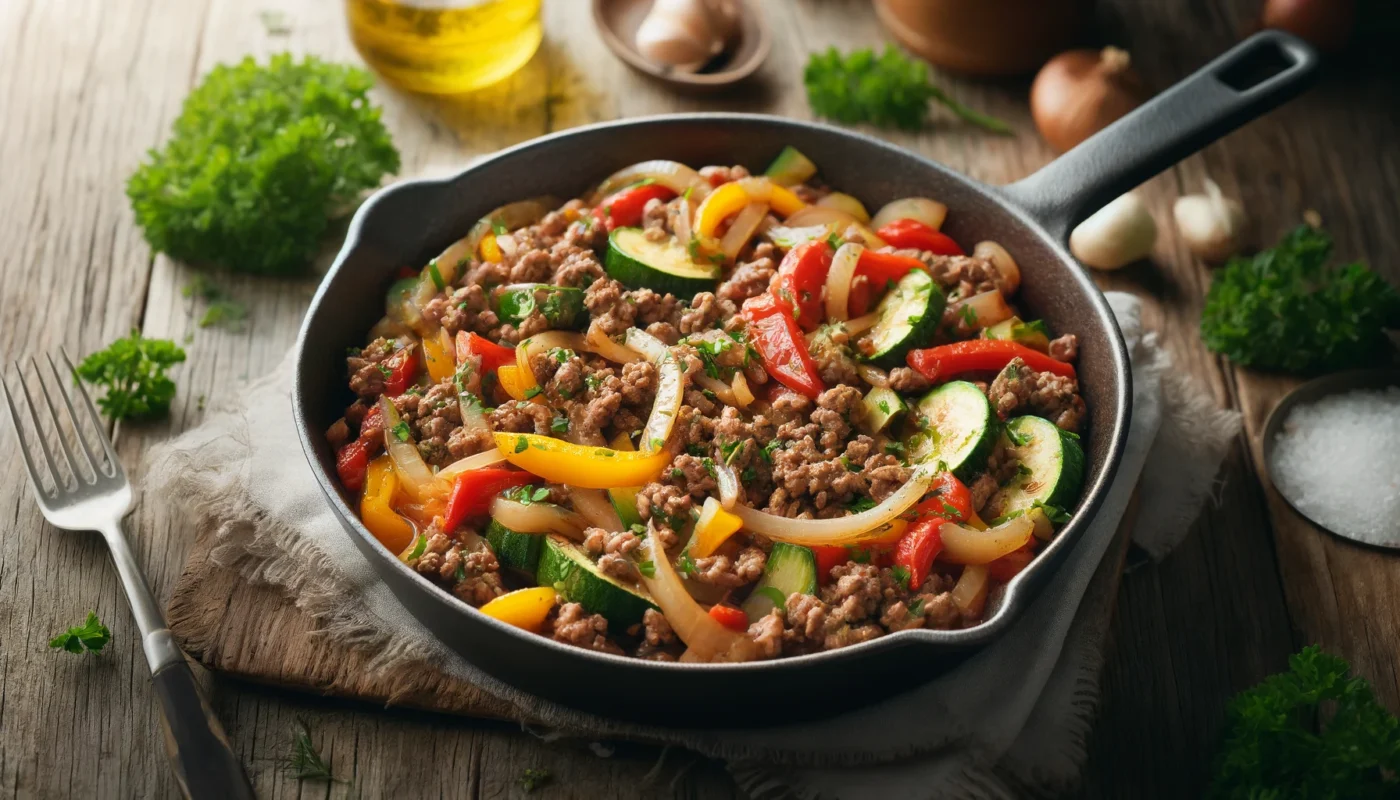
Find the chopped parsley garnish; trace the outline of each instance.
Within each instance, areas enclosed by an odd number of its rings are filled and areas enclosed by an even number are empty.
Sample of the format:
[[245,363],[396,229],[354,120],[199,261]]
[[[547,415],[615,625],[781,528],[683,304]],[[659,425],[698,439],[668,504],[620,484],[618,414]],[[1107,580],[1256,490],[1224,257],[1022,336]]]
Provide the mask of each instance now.
[[426,268],[434,284],[438,291],[442,291],[446,289],[446,284],[437,265],[436,259],[429,262]]
[[716,477],[716,466],[714,460],[708,456],[701,459],[703,465],[707,473],[712,477]]
[[958,313],[963,323],[969,327],[975,327],[977,324],[977,316],[975,310],[969,305],[963,305]]
[[742,440],[738,440],[731,442],[723,442],[719,444],[720,453],[725,464],[731,464],[735,456],[740,450],[743,444]]
[[334,777],[330,769],[330,765],[323,758],[311,740],[309,729],[304,721],[298,719],[298,728],[294,736],[291,752],[287,758],[285,766],[298,780],[314,780],[333,781]]
[[509,231],[500,219],[492,219],[490,224],[491,224],[492,233],[497,236],[506,235]]
[[551,422],[551,432],[558,434],[563,434],[569,431],[570,424],[568,418],[563,416],[555,416]]
[[910,588],[909,583],[911,577],[908,569],[901,565],[896,565],[890,568],[891,577],[906,589]]
[[58,635],[49,641],[49,647],[57,649],[62,649],[71,653],[100,652],[111,639],[111,632],[100,620],[94,611],[90,611],[83,625],[71,627],[65,632]]
[[757,480],[757,473],[754,467],[748,466],[743,469],[740,476],[742,481],[746,483],[751,483]]
[[548,784],[552,781],[552,772],[544,768],[527,768],[523,772],[518,782],[521,787],[525,792],[529,793]]
[[886,414],[890,414],[890,407],[887,400],[883,400],[878,401],[877,406],[882,413]]
[[851,545],[846,545],[846,549],[848,553],[850,560],[860,564],[869,563],[871,559],[871,554],[868,549]]
[[897,441],[889,441],[884,444],[883,449],[886,454],[892,455],[902,460],[906,455],[906,449],[904,443]]
[[523,452],[528,449],[529,443],[528,439],[524,435],[518,436],[514,450],[514,452],[519,453]]
[[575,355],[573,350],[566,348],[559,347],[557,348],[553,348],[550,352],[556,362],[562,364],[566,362]]
[[1052,523],[1061,524],[1069,522],[1072,516],[1065,510],[1059,507],[1037,500],[1032,504],[1032,508],[1037,508],[1041,509]]
[[944,500],[941,504],[943,512],[947,515],[949,519],[960,520],[962,516],[958,509]]
[[677,568],[680,573],[687,576],[696,574],[698,570],[693,560],[688,553],[682,553],[677,562]]
[[850,461],[846,456],[842,455],[839,459],[840,463],[850,472],[859,472],[863,470],[863,466],[857,463]]
[[839,249],[844,243],[844,241],[837,233],[833,232],[827,236],[827,242],[830,248],[834,250]]
[[531,387],[524,392],[524,397],[528,400],[540,395],[543,391],[542,387],[536,385]]
[[648,578],[655,578],[655,565],[650,559],[639,563],[637,566],[641,574]]
[[407,422],[401,420],[392,427],[392,431],[399,440],[405,442],[409,441],[412,437],[411,430]]
[[854,513],[859,513],[873,508],[877,505],[872,498],[865,496],[860,496],[846,503],[845,507]]
[[908,606],[908,614],[911,616],[923,616],[925,600],[923,596],[920,596],[913,599]]
[[1028,433],[1020,433],[1008,427],[1004,429],[1009,440],[1016,446],[1023,447],[1032,443],[1033,437]]
[[774,439],[764,446],[760,452],[765,461],[772,464],[772,453],[782,447],[782,443],[779,439]]
[[683,470],[679,468],[673,468],[671,471],[671,475],[673,479],[679,480],[683,480],[685,478],[685,474]]
[[651,438],[651,444],[652,448],[658,450],[665,446],[665,440],[658,437]]

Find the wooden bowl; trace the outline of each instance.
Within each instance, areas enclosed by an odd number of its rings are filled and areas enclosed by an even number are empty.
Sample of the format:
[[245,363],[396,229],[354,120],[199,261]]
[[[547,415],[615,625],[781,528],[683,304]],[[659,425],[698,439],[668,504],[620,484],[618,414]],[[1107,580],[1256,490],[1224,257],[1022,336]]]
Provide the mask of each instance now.
[[636,32],[652,7],[652,0],[593,0],[592,10],[595,23],[605,43],[613,53],[634,69],[679,90],[690,92],[711,92],[733,85],[753,74],[771,51],[771,35],[757,3],[750,0],[740,0],[739,31],[725,50],[698,72],[690,73],[675,70],[652,62],[642,56],[635,48]]
[[938,66],[969,74],[994,76],[1017,75],[1034,71],[1052,56],[1073,44],[1091,17],[1095,0],[875,0],[874,7],[880,20],[903,46]]

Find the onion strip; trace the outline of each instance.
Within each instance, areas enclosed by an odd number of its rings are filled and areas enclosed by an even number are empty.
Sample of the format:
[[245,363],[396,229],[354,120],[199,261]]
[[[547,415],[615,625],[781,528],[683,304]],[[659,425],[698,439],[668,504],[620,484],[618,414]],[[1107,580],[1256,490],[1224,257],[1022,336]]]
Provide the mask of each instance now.
[[731,386],[735,399],[735,404],[741,408],[746,407],[754,402],[755,398],[742,371],[736,371],[732,380]]
[[682,403],[685,381],[685,374],[677,360],[664,343],[642,330],[634,327],[626,331],[626,345],[645,356],[655,364],[658,370],[658,382],[654,406],[642,433],[640,449],[643,453],[652,454],[663,448],[670,435]]
[[732,510],[736,504],[740,491],[740,485],[739,478],[732,465],[727,462],[718,446],[714,454],[716,478],[720,495],[720,504],[726,510]]
[[538,385],[531,362],[534,355],[556,349],[565,349],[577,352],[585,352],[589,349],[583,335],[576,332],[551,330],[529,337],[519,343],[516,348],[516,365],[523,384],[523,388],[527,391]]
[[939,529],[944,548],[938,558],[947,563],[975,565],[989,563],[1025,546],[1032,539],[1035,525],[1030,517],[1024,514],[1012,518],[997,526],[984,531],[980,531],[954,523],[946,523]]
[[1014,316],[1014,310],[1007,304],[1001,291],[997,289],[992,290],[971,296],[953,306],[953,312],[962,312],[966,309],[970,309],[973,315],[974,327],[980,329],[990,327]]
[[595,191],[595,205],[607,195],[625,186],[649,179],[674,191],[678,195],[682,195],[690,189],[692,198],[700,200],[710,193],[710,184],[690,167],[675,161],[663,160],[651,160],[634,164],[617,171],[604,180]]
[[386,448],[401,486],[413,501],[421,503],[445,496],[451,488],[449,483],[438,478],[424,460],[412,439],[401,439],[397,431],[407,427],[392,402],[386,396],[380,395],[380,410],[384,426],[383,435]]
[[643,360],[636,352],[617,342],[603,330],[596,322],[590,324],[586,337],[589,351],[611,361],[624,364],[637,362]]
[[572,505],[591,527],[597,527],[609,532],[623,531],[624,526],[616,510],[602,490],[581,488],[570,486],[570,497]]
[[870,224],[877,229],[891,222],[901,219],[912,219],[923,223],[936,230],[940,230],[947,214],[947,205],[931,199],[919,197],[911,197],[893,200],[878,210]]
[[878,368],[866,363],[857,364],[857,372],[859,376],[863,381],[872,386],[882,388],[888,388],[889,384],[889,379],[888,374]]
[[828,519],[796,519],[766,513],[741,505],[735,507],[734,511],[743,521],[746,529],[779,541],[809,546],[820,545],[839,545],[859,542],[870,533],[897,517],[918,502],[931,484],[935,469],[926,464],[916,468],[905,485],[875,507],[856,514]]
[[721,661],[734,662],[755,660],[759,654],[756,644],[748,635],[729,629],[712,617],[687,591],[664,549],[658,543],[659,537],[650,535],[642,539],[640,550],[643,558],[652,564],[651,577],[642,572],[641,580],[680,640],[689,648],[681,660],[692,661]]
[[845,328],[849,335],[856,336],[873,327],[878,321],[880,315],[878,311],[873,311],[862,316],[846,321]]
[[703,374],[698,374],[693,377],[697,385],[714,393],[717,399],[727,405],[738,406],[738,400],[730,385],[709,375]]
[[975,258],[984,258],[990,261],[1000,275],[1002,279],[998,284],[1001,289],[1008,293],[1015,293],[1021,282],[1021,273],[1018,265],[1012,256],[999,244],[993,241],[983,241],[976,245],[972,254]]
[[587,520],[576,512],[550,503],[534,502],[527,505],[498,495],[492,502],[490,512],[493,519],[513,532],[533,534],[555,533],[577,541],[582,541],[584,530],[589,526]]
[[854,243],[845,243],[837,250],[834,256],[827,276],[825,306],[827,319],[833,321],[846,321],[849,317],[849,295],[851,286],[860,257],[864,250],[862,245]]
[[507,456],[494,445],[488,450],[465,457],[443,468],[437,473],[437,477],[442,480],[451,480],[462,473],[495,465],[505,460]]
[[770,206],[764,202],[755,202],[747,205],[736,215],[729,228],[720,240],[720,249],[727,259],[732,261],[747,243],[767,215]]

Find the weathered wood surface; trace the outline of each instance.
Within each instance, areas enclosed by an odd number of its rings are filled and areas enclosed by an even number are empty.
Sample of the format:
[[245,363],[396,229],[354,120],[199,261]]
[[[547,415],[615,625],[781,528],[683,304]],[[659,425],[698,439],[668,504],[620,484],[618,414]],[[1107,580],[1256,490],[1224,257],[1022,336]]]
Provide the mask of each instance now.
[[[1364,257],[1393,280],[1399,280],[1400,114],[1395,76],[1333,68],[1311,95],[1222,141],[1146,185],[1143,192],[1165,232],[1151,263],[1103,279],[1104,286],[1138,292],[1175,363],[1245,414],[1247,431],[1230,457],[1219,497],[1175,554],[1125,577],[1083,794],[1098,797],[1184,797],[1200,792],[1229,695],[1275,669],[1302,642],[1319,641],[1351,660],[1391,708],[1400,708],[1400,573],[1394,556],[1339,541],[1303,522],[1256,479],[1257,439],[1265,414],[1291,381],[1236,369],[1203,349],[1194,329],[1209,275],[1169,232],[1170,202],[1209,175],[1246,201],[1256,242],[1268,243],[1313,207],[1337,234],[1342,255]],[[291,0],[249,4],[228,0],[11,0],[0,5],[0,242],[0,349],[14,357],[65,347],[85,354],[136,325],[149,335],[191,339],[189,362],[176,372],[181,390],[169,421],[118,430],[123,459],[132,467],[149,444],[197,424],[213,408],[274,364],[291,342],[315,280],[217,279],[252,310],[251,324],[242,332],[197,328],[195,308],[178,290],[193,272],[147,250],[129,216],[122,183],[147,148],[159,144],[192,81],[217,62],[287,49],[354,61],[338,3]],[[29,496],[19,461],[10,457],[0,472],[0,796],[167,797],[175,792],[160,746],[143,656],[112,569],[98,539],[47,528]],[[515,795],[515,780],[525,767],[548,767],[557,781],[543,796],[732,797],[736,791],[718,765],[672,754],[650,783],[655,750],[624,748],[605,760],[578,746],[541,743],[516,727],[322,700],[212,676],[211,699],[263,796]],[[808,117],[799,77],[808,51],[885,42],[867,3],[790,0],[761,3],[778,36],[757,82],[731,95],[681,99],[631,73],[603,49],[581,0],[546,2],[546,44],[519,76],[469,99],[441,104],[378,90],[408,174],[452,168],[477,153],[597,119],[690,109],[736,109]],[[1149,82],[1161,89],[1233,43],[1253,4],[1103,1],[1100,28],[1132,51]],[[982,83],[946,78],[953,93],[1015,123],[1018,136],[994,139],[952,124],[921,134],[882,134],[980,179],[1001,183],[1027,174],[1052,156],[1030,131],[1023,80]],[[168,597],[194,544],[179,523],[143,503],[127,524],[157,594]],[[279,767],[298,719],[305,720],[343,784],[297,784]],[[46,639],[81,618],[95,607],[113,629],[114,641],[100,658],[78,658],[48,651]],[[270,35],[258,19],[262,10],[281,10],[292,26],[289,36]],[[0,423],[0,452],[14,453],[14,432]],[[311,647],[308,643],[249,640],[248,647]]]

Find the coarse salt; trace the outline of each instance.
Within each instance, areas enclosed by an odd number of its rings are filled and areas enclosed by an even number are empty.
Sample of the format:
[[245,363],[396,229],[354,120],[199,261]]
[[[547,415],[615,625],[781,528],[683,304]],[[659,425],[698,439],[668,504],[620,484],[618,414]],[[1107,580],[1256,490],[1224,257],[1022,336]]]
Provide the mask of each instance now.
[[1293,408],[1277,436],[1269,470],[1278,489],[1302,513],[1331,530],[1374,544],[1400,545],[1400,386],[1379,390],[1356,390],[1325,397],[1314,403]]

